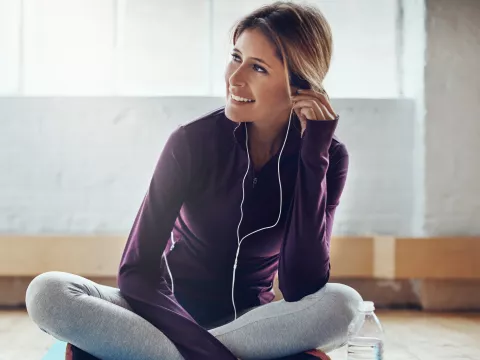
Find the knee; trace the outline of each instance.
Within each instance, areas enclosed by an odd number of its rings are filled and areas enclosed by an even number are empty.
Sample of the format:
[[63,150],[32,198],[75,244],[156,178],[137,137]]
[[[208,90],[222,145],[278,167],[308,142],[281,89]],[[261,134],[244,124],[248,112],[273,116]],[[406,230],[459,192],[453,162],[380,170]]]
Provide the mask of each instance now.
[[346,336],[348,331],[348,327],[356,318],[359,312],[360,305],[363,301],[362,296],[354,289],[344,284],[330,283],[328,285],[327,291],[330,295],[333,303],[333,315],[334,315],[339,329],[341,329],[342,336]]
[[[319,307],[317,312],[322,321],[319,323],[325,324],[319,332],[319,338],[314,338],[317,343],[316,347],[321,347],[326,353],[342,346],[347,342],[349,325],[353,323],[359,313],[359,308],[363,300],[360,294],[354,289],[346,285],[335,283],[328,283],[318,294],[321,301],[317,302]],[[327,333],[324,329],[328,329]]]
[[65,277],[67,274],[60,272],[46,272],[34,278],[27,288],[26,293],[25,300],[27,311],[31,319],[43,330],[48,332],[56,320],[57,322],[62,309],[62,303],[67,305],[68,287],[68,283]]

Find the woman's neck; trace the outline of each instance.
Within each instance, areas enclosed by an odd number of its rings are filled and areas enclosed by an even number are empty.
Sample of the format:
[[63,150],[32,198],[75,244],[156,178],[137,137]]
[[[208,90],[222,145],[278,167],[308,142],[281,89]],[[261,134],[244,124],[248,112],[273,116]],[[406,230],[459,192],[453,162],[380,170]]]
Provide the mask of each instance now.
[[286,127],[282,122],[277,122],[274,124],[267,124],[249,123],[248,129],[249,133],[249,148],[252,161],[256,170],[260,169],[279,151],[284,139]]

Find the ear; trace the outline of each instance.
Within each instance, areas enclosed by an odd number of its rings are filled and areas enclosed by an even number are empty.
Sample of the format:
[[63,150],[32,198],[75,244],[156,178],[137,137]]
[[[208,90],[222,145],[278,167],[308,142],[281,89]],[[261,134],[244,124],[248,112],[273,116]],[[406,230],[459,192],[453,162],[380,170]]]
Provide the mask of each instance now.
[[290,85],[290,92],[291,96],[295,96],[298,95],[297,89],[298,91],[299,87],[298,86]]

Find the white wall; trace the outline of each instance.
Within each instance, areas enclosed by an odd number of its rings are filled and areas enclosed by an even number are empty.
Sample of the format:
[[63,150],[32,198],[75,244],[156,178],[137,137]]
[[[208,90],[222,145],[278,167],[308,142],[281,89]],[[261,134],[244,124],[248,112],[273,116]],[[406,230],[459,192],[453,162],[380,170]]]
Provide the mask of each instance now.
[[[223,96],[225,62],[229,59],[232,47],[228,34],[237,20],[251,11],[273,0],[143,0],[0,0],[0,96]],[[315,5],[323,11],[333,30],[334,40],[333,63],[324,85],[332,97],[362,98],[397,98],[398,90],[396,34],[396,0],[308,0],[296,1]]]
[[[158,156],[167,137],[178,124],[187,122],[223,104],[223,98],[186,98],[22,98],[0,98],[0,233],[36,234],[40,233],[83,234],[101,233],[124,234],[128,231],[145,192]],[[351,156],[351,166],[347,185],[335,224],[336,234],[407,234],[411,233],[413,206],[413,102],[406,100],[367,100],[333,99],[333,105],[342,116],[337,134],[348,146]]]
[[426,149],[426,205],[425,232],[435,234],[480,234],[480,6],[480,0],[428,0],[427,5],[427,64],[425,72],[426,135],[425,139]]
[[19,89],[21,60],[20,62],[20,34],[21,10],[19,1],[0,0],[0,95],[18,93]]

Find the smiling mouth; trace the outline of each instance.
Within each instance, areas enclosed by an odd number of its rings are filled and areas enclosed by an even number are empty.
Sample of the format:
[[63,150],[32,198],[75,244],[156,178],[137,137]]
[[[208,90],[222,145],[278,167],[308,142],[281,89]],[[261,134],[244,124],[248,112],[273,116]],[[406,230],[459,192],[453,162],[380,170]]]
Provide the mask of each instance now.
[[254,100],[245,98],[237,96],[233,94],[230,95],[230,96],[235,102],[244,103],[252,103],[256,101]]

